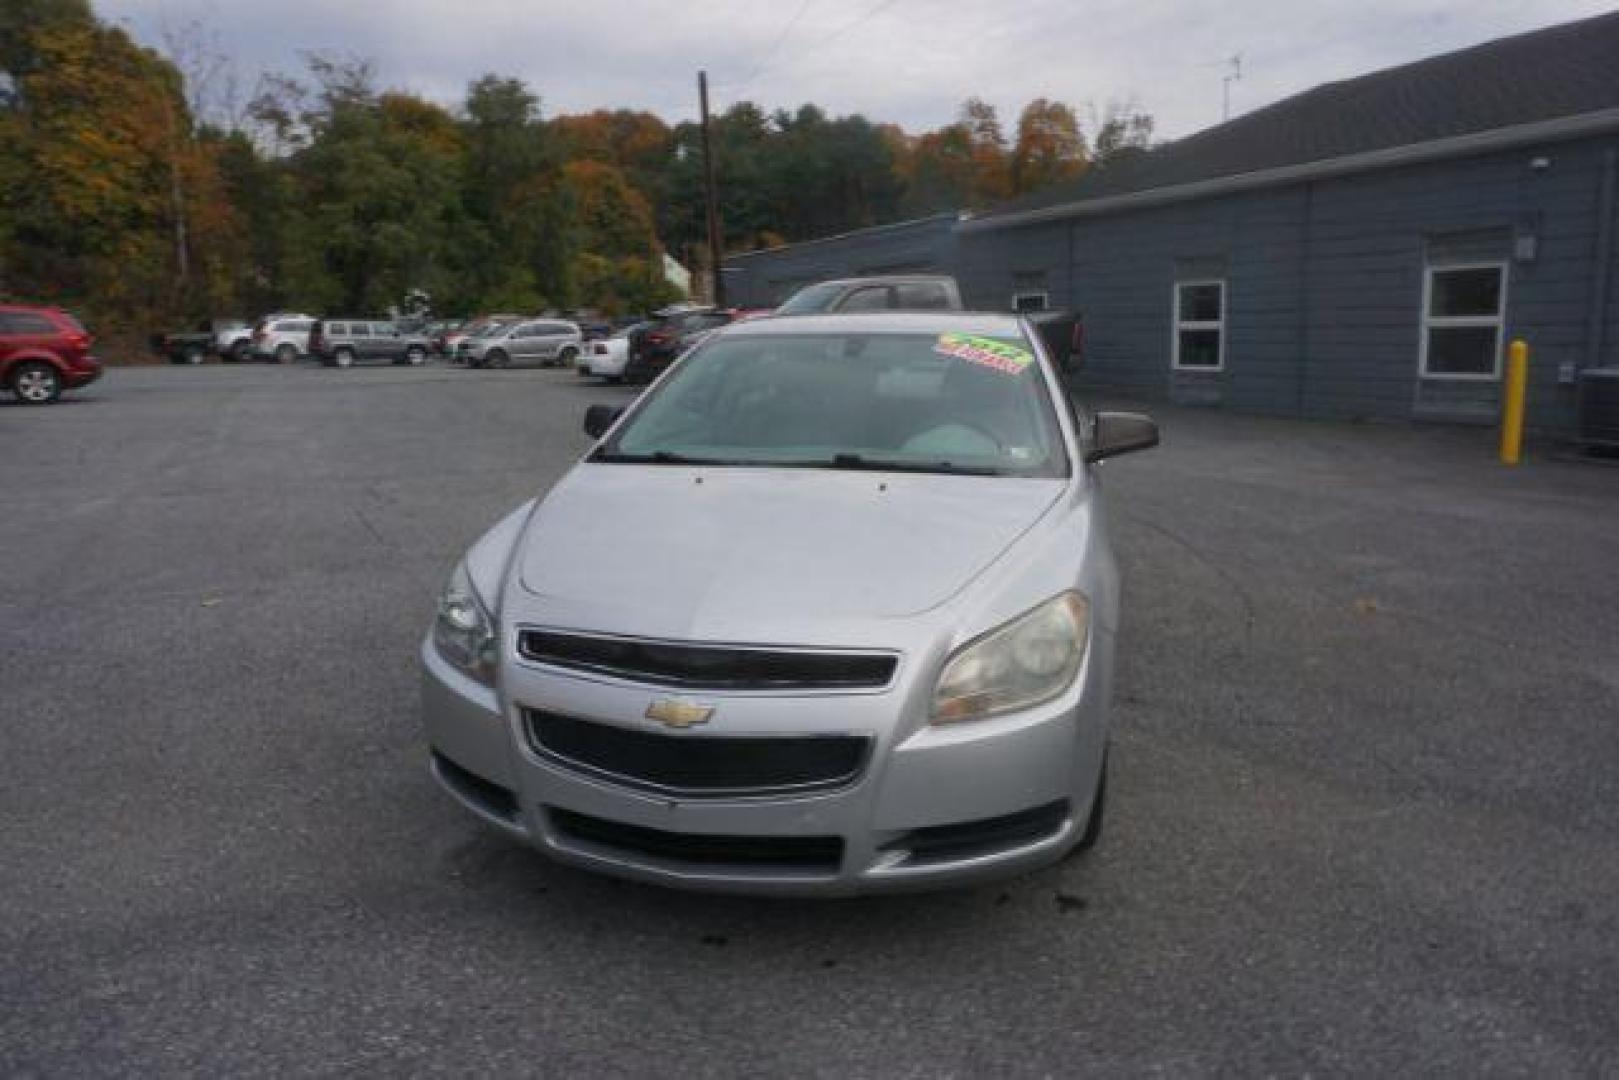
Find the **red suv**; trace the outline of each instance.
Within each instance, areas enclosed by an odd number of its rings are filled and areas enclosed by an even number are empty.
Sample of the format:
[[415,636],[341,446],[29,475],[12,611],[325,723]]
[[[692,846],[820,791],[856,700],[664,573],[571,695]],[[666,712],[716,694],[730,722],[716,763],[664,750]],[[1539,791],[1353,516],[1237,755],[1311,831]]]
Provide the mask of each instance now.
[[93,338],[73,316],[58,308],[0,305],[0,388],[9,391],[25,404],[48,404],[57,400],[64,388],[80,388],[93,382],[102,375],[102,362],[89,354]]

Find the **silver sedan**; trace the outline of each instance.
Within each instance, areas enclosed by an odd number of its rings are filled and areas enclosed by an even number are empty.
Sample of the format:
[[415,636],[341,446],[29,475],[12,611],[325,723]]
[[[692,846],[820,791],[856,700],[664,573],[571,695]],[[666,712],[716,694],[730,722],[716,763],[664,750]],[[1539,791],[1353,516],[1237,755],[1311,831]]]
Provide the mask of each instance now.
[[734,324],[690,352],[624,413],[596,405],[585,418],[596,445],[550,492],[513,512],[475,543],[450,576],[421,652],[425,717],[435,777],[468,809],[562,862],[665,885],[743,892],[830,894],[939,887],[1027,871],[1097,842],[1103,814],[1118,587],[1095,461],[1158,441],[1150,419],[1071,408],[1043,336],[1020,317],[936,312],[767,319]]

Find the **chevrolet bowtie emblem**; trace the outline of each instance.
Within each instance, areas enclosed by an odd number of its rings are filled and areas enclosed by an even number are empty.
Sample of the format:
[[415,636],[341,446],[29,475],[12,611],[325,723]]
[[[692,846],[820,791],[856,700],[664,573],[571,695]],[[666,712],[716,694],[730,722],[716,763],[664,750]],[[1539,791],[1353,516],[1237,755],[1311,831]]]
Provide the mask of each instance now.
[[661,723],[670,728],[683,729],[706,723],[710,720],[715,711],[715,707],[677,698],[667,698],[653,701],[645,713],[647,718]]

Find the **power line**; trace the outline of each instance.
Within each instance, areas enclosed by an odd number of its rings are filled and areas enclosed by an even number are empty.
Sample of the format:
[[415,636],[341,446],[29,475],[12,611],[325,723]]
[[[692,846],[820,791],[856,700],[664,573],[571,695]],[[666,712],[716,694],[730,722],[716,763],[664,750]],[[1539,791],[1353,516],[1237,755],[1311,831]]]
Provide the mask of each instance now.
[[801,4],[770,46],[761,57],[759,62],[745,80],[733,89],[733,93],[738,97],[760,74],[808,9],[812,0],[802,0]]
[[[822,37],[810,43],[785,61],[786,66],[790,66],[804,56],[816,51],[895,6],[901,0],[880,0],[875,5]],[[746,80],[731,91],[737,95],[763,72],[770,69],[770,65],[762,62]],[[789,25],[789,29],[809,6],[809,0],[805,1]],[[784,30],[782,38],[787,36]]]

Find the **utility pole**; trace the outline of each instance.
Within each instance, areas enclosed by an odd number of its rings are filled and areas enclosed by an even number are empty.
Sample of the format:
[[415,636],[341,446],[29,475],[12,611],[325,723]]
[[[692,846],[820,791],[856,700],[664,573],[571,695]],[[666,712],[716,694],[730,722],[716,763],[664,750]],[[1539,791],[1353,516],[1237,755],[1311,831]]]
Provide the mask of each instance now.
[[701,70],[698,75],[705,188],[708,244],[710,261],[712,301],[716,307],[723,307],[725,303],[723,279],[721,266],[722,258],[721,230],[718,209],[717,189],[712,144],[706,72]]

